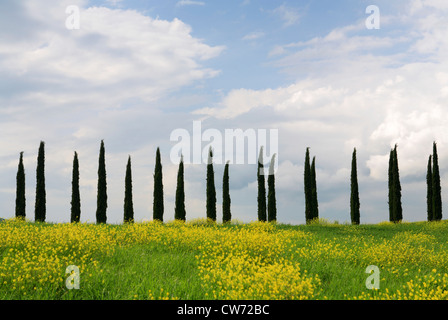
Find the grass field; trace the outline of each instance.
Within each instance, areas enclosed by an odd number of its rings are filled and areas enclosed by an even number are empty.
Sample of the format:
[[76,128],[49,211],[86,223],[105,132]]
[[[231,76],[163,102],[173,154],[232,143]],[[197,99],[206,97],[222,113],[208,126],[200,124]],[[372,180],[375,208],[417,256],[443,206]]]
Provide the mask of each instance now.
[[[448,299],[448,221],[366,225],[353,226],[327,223],[323,221],[314,224],[297,226],[267,223],[237,223],[229,225],[215,224],[200,220],[185,223],[171,222],[163,224],[154,222],[119,225],[73,224],[52,224],[5,220],[0,225],[0,299],[282,299]],[[67,290],[65,270],[70,264],[79,267],[80,289]],[[366,267],[375,264],[380,272],[380,289],[366,289]]]

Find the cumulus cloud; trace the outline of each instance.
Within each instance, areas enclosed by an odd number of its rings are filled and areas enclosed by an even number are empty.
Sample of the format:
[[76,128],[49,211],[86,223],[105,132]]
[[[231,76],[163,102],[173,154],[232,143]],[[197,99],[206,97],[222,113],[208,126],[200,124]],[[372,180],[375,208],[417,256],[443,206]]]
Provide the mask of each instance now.
[[445,128],[448,121],[447,101],[448,60],[445,54],[448,42],[442,35],[448,32],[448,24],[443,16],[447,5],[441,1],[413,1],[408,8],[408,15],[397,22],[395,33],[363,32],[363,22],[335,29],[326,35],[305,41],[277,46],[271,52],[271,57],[277,57],[273,64],[297,80],[286,86],[256,90],[240,88],[232,90],[216,105],[196,110],[195,113],[235,122],[268,117],[280,130],[280,142],[279,159],[290,161],[295,165],[301,164],[305,148],[309,146],[316,153],[319,172],[323,214],[337,215],[348,210],[348,205],[334,199],[344,199],[347,189],[351,153],[354,147],[358,148],[359,173],[365,195],[364,199],[366,220],[387,219],[387,214],[382,219],[375,215],[375,210],[386,209],[386,198],[375,208],[374,204],[381,197],[376,190],[387,188],[387,168],[390,149],[397,143],[404,197],[413,198],[407,219],[426,219],[420,214],[424,207],[425,196],[424,181],[427,158],[431,151],[433,140],[438,142],[441,167],[448,157],[448,135]]
[[[0,82],[0,107],[3,152],[0,171],[4,178],[0,187],[5,190],[13,186],[19,151],[25,151],[25,163],[27,174],[27,216],[32,219],[34,180],[32,171],[35,166],[39,141],[45,140],[47,157],[48,219],[52,221],[67,221],[69,209],[71,164],[74,150],[78,151],[81,167],[82,205],[85,210],[83,220],[94,220],[97,160],[100,140],[105,139],[110,198],[111,221],[121,221],[123,160],[131,153],[136,175],[136,198],[146,201],[136,201],[136,217],[150,216],[152,167],[156,147],[169,140],[170,130],[162,101],[169,93],[219,75],[219,71],[206,66],[207,61],[220,55],[224,47],[210,46],[193,36],[191,27],[179,19],[168,20],[156,19],[133,10],[89,6],[85,0],[62,1],[48,1],[44,4],[34,2],[1,1],[0,7],[18,28],[4,27],[8,19],[2,19],[0,23],[0,68],[2,75]],[[69,4],[80,8],[80,30],[68,30],[65,24],[68,14],[64,11]],[[13,214],[14,194],[8,191],[0,194],[2,212]],[[170,124],[181,127],[189,116],[170,116]],[[177,169],[166,164],[166,176],[170,176]],[[173,193],[174,186],[167,181],[167,196]]]
[[[34,40],[23,46],[9,47],[7,56],[2,60],[2,67],[9,72],[33,78],[44,74],[48,77],[63,77],[74,81],[87,82],[91,85],[100,86],[113,85],[120,82],[134,82],[133,90],[127,95],[135,95],[137,89],[142,93],[141,97],[147,98],[164,92],[167,90],[188,84],[195,80],[215,76],[217,71],[201,67],[199,62],[215,57],[221,52],[222,47],[211,47],[204,44],[199,40],[190,36],[191,28],[178,19],[171,21],[153,19],[131,10],[117,10],[101,7],[90,7],[81,10],[81,30],[65,30],[63,23],[57,28],[41,28]],[[43,22],[47,18],[43,12],[34,12],[34,18]],[[59,6],[61,11],[57,17],[63,16],[63,7]]]

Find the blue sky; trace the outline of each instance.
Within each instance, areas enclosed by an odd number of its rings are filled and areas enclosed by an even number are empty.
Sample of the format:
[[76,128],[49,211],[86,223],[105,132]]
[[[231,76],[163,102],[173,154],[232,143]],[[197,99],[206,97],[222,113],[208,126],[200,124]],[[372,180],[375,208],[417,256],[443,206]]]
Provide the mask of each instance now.
[[[398,144],[405,221],[420,221],[426,218],[425,171],[433,140],[438,142],[442,179],[442,196],[446,195],[448,148],[448,111],[447,4],[443,0],[371,1],[301,1],[235,0],[229,1],[54,0],[45,2],[27,1],[1,1],[0,8],[0,131],[2,137],[0,163],[0,217],[14,216],[15,178],[20,150],[24,152],[27,193],[27,218],[33,221],[36,159],[40,140],[46,141],[47,221],[69,222],[72,159],[75,150],[79,153],[81,187],[82,221],[95,222],[97,165],[100,140],[105,140],[109,195],[108,222],[120,223],[123,218],[124,176],[128,154],[132,157],[136,221],[152,220],[152,178],[156,148],[161,147],[164,170],[166,220],[173,219],[177,164],[170,160],[170,152],[175,144],[169,137],[176,128],[192,132],[193,121],[201,121],[203,130],[214,129],[223,134],[226,129],[259,130],[278,130],[278,169],[276,173],[278,220],[285,223],[304,224],[303,164],[306,146],[316,158],[320,216],[332,221],[349,222],[349,180],[351,153],[357,147],[361,205],[361,223],[375,223],[387,220],[387,165],[390,148]],[[256,220],[256,169],[253,164],[231,166],[231,192],[233,218],[244,221]],[[188,164],[185,171],[187,219],[205,217],[205,165]],[[80,8],[80,30],[69,30],[64,26],[68,15],[65,11],[70,4]],[[366,29],[368,5],[376,5],[380,10],[380,29]],[[220,196],[223,164],[215,165],[217,192]],[[218,221],[221,202],[218,195]]]

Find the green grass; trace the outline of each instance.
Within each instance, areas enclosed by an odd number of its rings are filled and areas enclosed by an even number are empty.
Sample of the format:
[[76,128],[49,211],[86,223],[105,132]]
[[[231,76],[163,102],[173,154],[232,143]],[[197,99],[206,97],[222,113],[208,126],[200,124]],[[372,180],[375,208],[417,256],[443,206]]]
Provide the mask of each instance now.
[[[321,222],[315,224],[298,226],[282,224],[276,224],[270,233],[292,232],[292,234],[303,232],[307,237],[292,237],[279,257],[298,262],[302,271],[306,270],[307,275],[318,275],[321,284],[313,299],[346,299],[361,296],[373,297],[381,293],[403,291],[409,281],[420,281],[425,288],[439,286],[443,292],[448,290],[445,283],[425,283],[424,277],[434,274],[443,275],[448,272],[448,222],[425,222],[390,224],[364,225],[356,226]],[[156,241],[146,241],[113,246],[112,252],[93,252],[90,257],[97,262],[97,267],[90,270],[91,276],[81,273],[80,290],[67,290],[63,281],[54,287],[31,293],[36,283],[31,279],[27,282],[29,287],[24,289],[29,293],[25,296],[11,286],[13,279],[8,278],[8,274],[0,272],[0,299],[146,299],[151,298],[208,299],[213,288],[206,288],[198,270],[198,261],[203,251],[199,248],[200,242],[176,244],[172,239],[163,238]],[[368,276],[365,272],[367,265],[377,265],[380,270],[380,289],[376,291],[366,289],[365,282]],[[209,228],[210,233],[245,228],[245,224],[219,225],[210,226],[204,225],[200,228]],[[0,261],[6,265],[9,260],[5,259],[10,248],[7,242],[0,242]],[[104,228],[114,236],[121,232],[127,232],[126,226],[112,225]],[[31,223],[9,229],[19,234],[20,230]],[[43,224],[39,228],[56,228],[57,225]],[[175,226],[166,225],[167,230],[177,230]],[[0,222],[0,236],[4,232]],[[60,276],[65,279],[63,269]],[[89,228],[97,228],[94,224]]]
[[[151,246],[140,245],[127,248],[119,248],[112,256],[101,259],[100,262],[103,272],[95,276],[91,285],[86,289],[90,290],[89,296],[94,299],[147,299],[149,296],[149,290],[156,299],[166,297],[167,293],[169,297],[181,297],[184,299],[199,299],[203,298],[203,293],[201,290],[201,281],[196,271],[197,265],[194,252],[187,252],[168,250]],[[98,291],[97,288],[103,288]],[[164,288],[164,292],[160,290]]]
[[[332,257],[320,259],[316,261],[311,259],[302,259],[301,264],[309,273],[318,274],[322,281],[322,292],[318,298],[339,299],[346,299],[358,296],[363,292],[369,292],[373,297],[377,293],[366,289],[365,282],[369,274],[365,273],[366,267],[372,264],[378,266],[380,271],[380,291],[384,292],[386,287],[390,293],[399,290],[403,291],[403,287],[408,281],[417,279],[423,276],[432,274],[435,270],[439,273],[443,274],[448,272],[448,266],[443,262],[447,260],[435,261],[425,261],[425,256],[417,263],[403,259],[399,261],[381,259],[382,251],[378,250],[377,257],[363,259],[362,254],[356,255],[360,247],[361,241],[365,241],[370,247],[374,248],[385,241],[395,245],[394,238],[404,233],[408,233],[417,235],[426,234],[433,236],[434,240],[430,242],[406,242],[404,248],[392,248],[392,259],[395,253],[411,258],[418,252],[424,252],[434,258],[440,257],[445,260],[448,246],[448,226],[444,221],[440,227],[432,228],[430,223],[424,222],[410,223],[367,225],[352,226],[348,225],[329,224],[292,227],[314,234],[315,239],[324,243],[332,242],[333,246],[338,245],[345,249],[354,251],[356,257],[348,262],[345,257],[337,258]],[[359,242],[346,238],[355,235],[359,238]]]

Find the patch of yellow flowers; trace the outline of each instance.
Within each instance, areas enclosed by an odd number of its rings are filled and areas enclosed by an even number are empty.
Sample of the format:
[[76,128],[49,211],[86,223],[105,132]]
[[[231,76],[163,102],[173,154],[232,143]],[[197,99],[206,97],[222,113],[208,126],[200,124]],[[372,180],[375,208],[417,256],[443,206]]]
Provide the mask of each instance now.
[[437,269],[433,269],[431,274],[427,274],[422,276],[416,276],[415,279],[411,279],[404,284],[401,290],[399,288],[395,291],[389,291],[387,287],[383,290],[372,293],[363,292],[360,296],[353,298],[356,300],[448,300],[448,274],[444,273],[444,274],[437,273]]
[[[200,254],[196,256],[198,264],[198,271],[203,281],[204,289],[209,291],[212,299],[310,299],[317,292],[320,282],[318,276],[309,276],[305,270],[301,270],[298,262],[286,258],[282,256],[290,242],[306,236],[305,232],[278,231],[272,224],[256,223],[227,227],[200,220],[184,223],[176,221],[163,224],[156,222],[127,224],[115,227],[83,223],[71,224],[37,224],[11,219],[0,224],[0,277],[1,285],[17,291],[17,295],[25,295],[31,286],[34,290],[45,292],[63,290],[66,277],[65,268],[70,265],[78,266],[84,284],[93,273],[101,271],[95,258],[100,254],[108,255],[113,253],[115,248],[129,246],[136,244],[153,244],[173,250],[199,250]],[[150,291],[147,298],[155,299]],[[158,298],[169,298],[166,294]]]
[[251,223],[240,228],[224,229],[222,236],[212,241],[207,241],[201,248],[203,253],[199,258],[199,270],[205,287],[212,289],[212,299],[311,299],[319,291],[320,281],[317,275],[313,276],[308,275],[306,271],[301,270],[298,262],[284,257],[289,241],[295,237],[306,237],[305,233],[298,231],[293,232],[276,230],[273,224],[259,223]]
[[[439,245],[430,231],[448,227],[445,223],[423,225],[420,232],[401,231],[386,240],[363,233],[362,229],[351,226],[331,226],[339,229],[341,234],[336,238],[318,239],[314,233],[294,228],[282,228],[270,223],[257,222],[233,225],[220,225],[204,220],[195,220],[187,223],[176,221],[165,223],[154,222],[126,224],[118,226],[78,223],[46,224],[32,223],[11,219],[0,223],[0,288],[12,288],[21,297],[31,294],[30,290],[37,292],[57,292],[65,289],[66,267],[75,264],[80,270],[83,282],[88,281],[92,274],[102,271],[97,260],[100,255],[113,255],[115,248],[143,244],[149,244],[173,250],[196,252],[197,270],[208,299],[313,299],[324,298],[322,290],[323,284],[318,274],[311,274],[302,268],[300,262],[307,261],[330,261],[334,259],[365,267],[372,264],[388,271],[387,277],[408,275],[408,268],[423,264],[434,270],[429,274],[420,274],[420,269],[415,278],[406,278],[402,289],[390,291],[386,288],[379,290],[369,290],[348,299],[448,299],[448,275],[444,272],[448,263],[448,252],[444,250],[433,250]],[[147,299],[172,299],[171,295],[164,291],[157,298],[149,290]]]
[[2,253],[0,257],[0,286],[8,287],[16,290],[18,294],[26,296],[30,287],[35,291],[56,291],[61,289],[61,284],[65,283],[65,271],[67,266],[76,265],[87,280],[97,267],[97,261],[92,257],[95,253],[102,252],[106,253],[112,248],[107,245],[108,241],[107,235],[103,234],[99,228],[86,228],[80,224],[59,224],[53,225],[33,224],[18,220],[7,220],[0,224],[0,249]]

